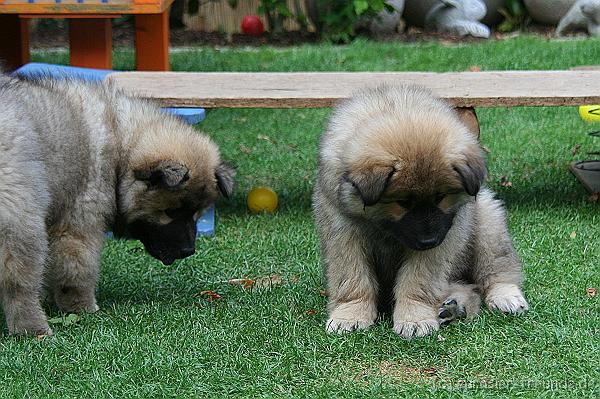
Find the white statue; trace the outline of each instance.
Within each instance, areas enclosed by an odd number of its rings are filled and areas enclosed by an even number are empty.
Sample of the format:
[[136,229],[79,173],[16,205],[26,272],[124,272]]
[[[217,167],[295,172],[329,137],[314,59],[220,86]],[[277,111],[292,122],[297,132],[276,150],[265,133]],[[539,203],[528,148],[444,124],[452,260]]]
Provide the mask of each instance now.
[[556,36],[563,36],[567,31],[580,30],[586,30],[590,36],[600,36],[600,0],[578,0],[569,10],[565,16],[560,20],[556,30]]
[[479,21],[486,15],[487,8],[484,2],[480,0],[438,0],[438,4],[435,5],[430,9],[425,18],[425,29],[462,36],[470,35],[476,37],[489,38],[490,34],[490,29],[485,25]]
[[403,11],[404,7],[404,0],[386,0],[387,4],[392,7],[392,11],[383,10],[365,24],[372,33],[382,35],[396,33],[398,29]]

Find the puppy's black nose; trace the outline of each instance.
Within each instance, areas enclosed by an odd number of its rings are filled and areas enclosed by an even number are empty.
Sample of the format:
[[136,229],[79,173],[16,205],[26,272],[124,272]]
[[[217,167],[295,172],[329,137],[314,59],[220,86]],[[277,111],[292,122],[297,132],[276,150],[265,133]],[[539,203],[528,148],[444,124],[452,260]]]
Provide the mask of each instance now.
[[195,247],[189,247],[187,248],[182,248],[180,251],[179,256],[180,258],[184,258],[193,255],[195,252]]
[[430,249],[438,245],[439,243],[437,238],[435,237],[430,237],[432,238],[419,239],[416,243],[417,249],[421,250],[425,250]]

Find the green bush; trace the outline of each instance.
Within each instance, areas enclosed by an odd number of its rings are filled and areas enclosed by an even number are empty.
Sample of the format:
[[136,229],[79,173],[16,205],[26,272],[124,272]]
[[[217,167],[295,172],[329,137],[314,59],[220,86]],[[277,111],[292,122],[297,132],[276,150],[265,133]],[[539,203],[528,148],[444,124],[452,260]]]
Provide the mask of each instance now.
[[287,5],[287,2],[284,0],[260,0],[259,12],[264,14],[268,21],[269,27],[271,33],[278,33],[283,31],[283,23],[285,19],[292,16],[292,14]]
[[498,27],[499,32],[510,32],[523,30],[530,22],[530,18],[527,12],[527,10],[522,0],[506,0],[506,6],[498,10],[503,15],[504,19],[502,23]]
[[350,42],[356,35],[356,26],[361,19],[368,18],[375,18],[380,11],[387,9],[392,11],[392,7],[386,4],[385,0],[306,0],[307,5],[312,21],[315,26],[320,37],[335,42]]

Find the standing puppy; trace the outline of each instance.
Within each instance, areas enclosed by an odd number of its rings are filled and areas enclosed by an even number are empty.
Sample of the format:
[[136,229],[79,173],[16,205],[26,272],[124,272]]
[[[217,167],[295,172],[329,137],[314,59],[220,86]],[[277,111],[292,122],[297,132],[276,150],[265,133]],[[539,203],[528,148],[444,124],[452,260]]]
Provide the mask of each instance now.
[[359,93],[336,108],[320,143],[318,178],[313,198],[316,223],[320,234],[322,258],[325,267],[329,297],[327,330],[340,332],[366,328],[374,323],[379,310],[392,310],[394,332],[405,338],[426,336],[438,329],[440,325],[461,317],[468,317],[478,313],[481,295],[489,307],[507,313],[521,313],[529,307],[521,291],[522,267],[512,245],[501,204],[488,189],[481,187],[486,173],[484,157],[477,139],[446,103],[417,87],[389,87],[385,86]]
[[209,139],[175,117],[162,112],[150,102],[125,96],[110,86],[44,79],[27,81],[0,76],[0,299],[10,334],[51,334],[40,300],[42,287],[46,286],[50,298],[64,312],[97,311],[95,292],[105,231],[110,227],[116,233],[140,239],[150,254],[166,264],[193,254],[195,249],[196,218],[217,198],[219,191],[228,197],[231,193],[234,171],[222,161],[217,146]]

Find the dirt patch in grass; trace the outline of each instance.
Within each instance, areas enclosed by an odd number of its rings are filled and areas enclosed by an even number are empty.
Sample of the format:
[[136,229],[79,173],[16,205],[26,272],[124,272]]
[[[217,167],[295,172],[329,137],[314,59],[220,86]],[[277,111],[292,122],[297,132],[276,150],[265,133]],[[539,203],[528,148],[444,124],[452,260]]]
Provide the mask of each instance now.
[[434,367],[425,368],[415,367],[409,367],[401,363],[385,360],[373,365],[362,365],[352,367],[355,371],[352,375],[352,379],[357,382],[362,382],[367,384],[374,379],[397,383],[398,382],[431,383],[440,381],[440,370]]

